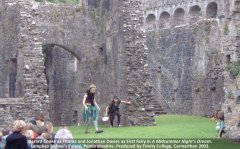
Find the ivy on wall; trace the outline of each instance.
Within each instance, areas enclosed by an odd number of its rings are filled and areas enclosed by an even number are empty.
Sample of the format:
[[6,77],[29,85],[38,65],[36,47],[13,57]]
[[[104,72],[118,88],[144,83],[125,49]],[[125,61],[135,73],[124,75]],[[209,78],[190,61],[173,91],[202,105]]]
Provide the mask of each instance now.
[[234,77],[234,78],[238,76],[239,74],[240,76],[240,60],[237,61],[228,66],[227,65],[227,69],[230,73],[230,75]]

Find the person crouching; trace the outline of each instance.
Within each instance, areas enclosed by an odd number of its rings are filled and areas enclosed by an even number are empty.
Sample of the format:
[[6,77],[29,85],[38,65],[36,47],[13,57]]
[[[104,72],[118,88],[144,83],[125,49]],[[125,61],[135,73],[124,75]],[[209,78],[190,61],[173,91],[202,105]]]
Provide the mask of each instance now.
[[118,97],[115,96],[109,105],[109,106],[106,107],[106,116],[109,116],[110,123],[113,128],[113,124],[115,116],[117,117],[117,118],[118,127],[122,126],[120,124],[120,120],[121,116],[120,114],[119,107],[121,103],[130,104],[132,103],[129,101],[119,100]]

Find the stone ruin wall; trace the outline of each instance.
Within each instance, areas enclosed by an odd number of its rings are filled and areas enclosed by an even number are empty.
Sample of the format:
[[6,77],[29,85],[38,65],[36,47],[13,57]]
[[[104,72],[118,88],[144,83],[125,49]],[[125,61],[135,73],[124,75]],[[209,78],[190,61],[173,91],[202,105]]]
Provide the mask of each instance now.
[[[1,94],[1,104],[2,116],[8,118],[8,121],[2,120],[1,126],[9,125],[15,119],[28,119],[41,111],[45,113],[47,119],[53,120],[56,125],[66,124],[71,125],[81,122],[81,104],[82,98],[88,85],[94,83],[98,86],[97,99],[102,109],[102,116],[105,112],[104,109],[114,95],[124,98],[130,96],[133,100],[135,106],[129,107],[129,113],[125,115],[123,124],[132,125],[153,125],[154,119],[145,113],[145,109],[147,102],[140,104],[134,100],[139,100],[143,101],[148,97],[142,96],[151,90],[146,84],[139,84],[139,89],[132,86],[142,82],[132,77],[132,70],[137,68],[134,66],[130,66],[129,62],[125,61],[126,54],[124,49],[128,47],[128,52],[131,52],[130,47],[124,45],[124,38],[128,38],[129,34],[123,36],[122,11],[118,6],[123,6],[122,2],[105,0],[100,3],[95,1],[84,1],[82,5],[39,3],[32,1],[12,1],[4,1],[1,6],[2,10],[1,23],[4,22],[2,29],[9,32],[13,39],[1,35],[3,46],[7,46],[1,48],[1,56],[11,58],[4,58],[10,61],[13,57],[17,62],[17,70],[15,79],[16,93],[21,92],[11,98],[9,95]],[[133,49],[143,49],[144,40],[142,40],[143,36],[143,32],[138,33],[137,28],[130,28],[137,24],[140,28],[143,24],[142,20],[143,11],[139,11],[141,17],[126,29],[132,30],[132,33],[138,35],[140,44]],[[142,57],[142,63],[136,66],[141,68],[139,77],[147,78],[148,76],[145,66],[147,53],[139,53],[138,57],[132,57],[137,64],[137,58]],[[10,73],[9,72],[1,73],[2,78],[1,81],[5,83],[5,87],[9,86],[8,80],[3,79]],[[126,77],[133,83],[127,87]],[[9,18],[8,14],[13,16],[13,20],[5,21]],[[6,66],[2,60],[1,68],[7,68]],[[134,114],[135,116],[130,122],[130,114]],[[8,25],[12,25],[15,30],[10,30]],[[7,93],[6,89],[2,88],[1,93]],[[137,1],[138,6],[142,7],[142,3]],[[7,52],[16,52],[13,56]],[[131,12],[136,10],[127,10]],[[113,10],[116,13],[112,14]],[[5,43],[9,41],[12,43]],[[11,51],[10,49],[16,49]],[[129,68],[131,72],[128,72]],[[8,47],[13,46],[14,48]],[[125,8],[130,9],[130,7]]]
[[[2,60],[1,64],[2,68],[1,75],[1,91],[2,91],[0,103],[1,115],[2,119],[1,120],[1,126],[7,126],[11,125],[13,120],[18,119],[24,119],[32,117],[33,113],[42,111],[46,111],[46,117],[48,117],[48,102],[46,94],[47,85],[44,72],[43,61],[42,48],[37,35],[38,29],[33,22],[34,20],[35,12],[34,8],[30,9],[26,9],[30,4],[25,1],[2,1],[1,6],[1,52]],[[8,83],[12,85],[8,87]]]
[[149,115],[146,111],[150,102],[154,100],[152,92],[152,86],[148,82],[150,78],[149,63],[148,54],[148,49],[146,46],[146,38],[143,23],[143,16],[144,18],[143,9],[143,4],[141,0],[125,0],[123,5],[123,15],[124,17],[123,24],[125,55],[125,70],[124,72],[126,80],[126,84],[127,92],[128,96],[132,99],[133,105],[130,106],[128,110],[128,121],[134,125],[154,125],[154,118]]
[[[239,87],[239,76],[235,78],[231,77],[228,71],[224,71],[225,81],[224,87],[225,95],[225,101],[222,107],[225,113],[225,117],[228,128],[229,127],[227,132],[226,137],[229,138],[235,139],[239,141],[240,139],[240,108]],[[231,1],[230,6],[231,13],[230,14],[231,18],[228,20],[229,34],[228,38],[225,40],[226,42],[224,46],[224,55],[226,59],[226,55],[227,56],[234,62],[239,60],[239,25],[240,1],[238,0],[233,0],[235,1]],[[224,65],[228,65],[228,62],[227,64]]]
[[147,41],[150,51],[152,67],[151,68],[152,79],[155,89],[155,93],[161,103],[165,105],[169,112],[187,114],[192,114],[206,116],[211,116],[214,109],[220,106],[224,101],[224,93],[223,89],[224,83],[223,78],[223,46],[222,42],[227,36],[226,21],[229,16],[229,2],[217,1],[171,1],[165,1],[155,6],[151,5],[151,2],[145,4],[145,25],[147,32]]
[[[98,90],[96,99],[100,104],[101,107],[105,107],[106,99],[101,98],[104,96],[102,93],[105,87],[102,85],[103,79],[103,71],[102,73],[105,49],[102,48],[102,40],[101,29],[103,28],[101,22],[95,17],[97,17],[94,11],[90,13],[84,7],[71,5],[63,5],[45,4],[39,3],[39,12],[40,16],[38,18],[37,23],[42,32],[40,34],[42,40],[42,44],[46,46],[45,52],[46,62],[45,64],[48,83],[48,92],[50,103],[51,112],[50,115],[56,125],[60,125],[63,123],[70,125],[81,122],[81,113],[82,99],[86,90],[90,84],[96,84]],[[99,25],[95,24],[99,23]]]
[[[25,119],[32,117],[37,113],[42,112],[46,115],[46,119],[51,119],[55,125],[60,125],[64,124],[71,125],[81,122],[81,106],[82,98],[89,85],[95,83],[98,87],[97,98],[101,107],[106,107],[108,101],[102,93],[106,87],[103,83],[103,71],[104,53],[102,32],[105,26],[97,17],[97,12],[88,10],[80,5],[62,4],[41,3],[37,3],[33,1],[9,1],[4,2],[3,9],[9,10],[5,13],[10,13],[14,18],[8,22],[6,20],[11,17],[3,13],[3,17],[6,17],[4,29],[12,36],[16,38],[9,40],[7,36],[2,40],[4,47],[3,48],[6,56],[11,55],[6,52],[11,52],[11,45],[15,48],[15,58],[17,62],[16,93],[21,90],[23,94],[19,94],[10,99],[8,95],[1,94],[2,97],[1,104],[3,112],[2,115],[8,117],[9,121],[2,120],[1,125],[9,125],[13,120],[18,118]],[[12,25],[17,31],[8,30],[8,25]],[[8,71],[2,74],[3,78],[8,75]],[[8,78],[5,83],[7,88],[9,85]],[[1,92],[6,93],[6,89],[2,88]],[[7,66],[2,67],[7,69]],[[12,35],[14,33],[17,35]]]
[[150,53],[152,81],[155,91],[156,98],[162,103],[168,112],[200,115],[211,116],[214,110],[222,107],[226,116],[226,121],[229,130],[226,136],[229,138],[239,139],[239,112],[237,79],[231,79],[226,67],[233,62],[239,60],[238,47],[238,21],[239,13],[238,9],[239,1],[225,1],[221,0],[217,1],[211,1],[205,0],[199,1],[195,0],[189,1],[180,0],[172,1],[152,1],[145,1],[145,27],[147,31],[147,43]]

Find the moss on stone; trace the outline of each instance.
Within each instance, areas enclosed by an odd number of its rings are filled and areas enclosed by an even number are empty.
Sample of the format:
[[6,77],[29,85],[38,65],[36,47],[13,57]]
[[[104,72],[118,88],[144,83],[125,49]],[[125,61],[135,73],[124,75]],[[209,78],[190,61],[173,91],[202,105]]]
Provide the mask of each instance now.
[[98,16],[100,16],[99,12],[95,11],[92,11],[89,13],[92,19],[95,23],[98,28],[99,26],[100,32],[101,33],[105,33],[106,29],[106,24],[104,20],[100,17]]
[[225,23],[224,32],[225,35],[228,35],[229,34],[229,30],[228,23]]

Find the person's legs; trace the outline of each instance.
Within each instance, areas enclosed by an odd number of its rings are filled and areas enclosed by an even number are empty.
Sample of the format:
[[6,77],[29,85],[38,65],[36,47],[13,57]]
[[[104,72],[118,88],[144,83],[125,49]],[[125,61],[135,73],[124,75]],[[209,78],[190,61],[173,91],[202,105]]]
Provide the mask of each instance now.
[[94,128],[95,126],[96,132],[94,133],[100,133],[104,131],[100,130],[99,131],[98,124],[98,118],[99,112],[97,108],[96,107],[95,105],[92,112],[92,117]]
[[118,126],[120,126],[120,120],[121,116],[118,112],[117,116],[118,122]]
[[98,127],[98,118],[95,118],[95,120],[93,120],[93,124],[97,132],[99,130]]
[[85,133],[89,133],[88,129],[90,124],[90,119],[88,118],[85,123]]
[[110,123],[113,128],[113,125],[115,114],[110,114],[110,118],[108,119],[110,119]]
[[88,129],[90,122],[90,110],[89,109],[87,110],[83,107],[82,113],[84,121],[85,129],[85,133],[89,133],[88,130]]
[[221,139],[222,137],[222,135],[226,133],[225,132],[223,129],[220,134]]
[[102,133],[103,131],[104,130],[99,130],[98,125],[98,119],[96,119],[95,121],[94,119],[94,124],[96,131],[95,133]]

